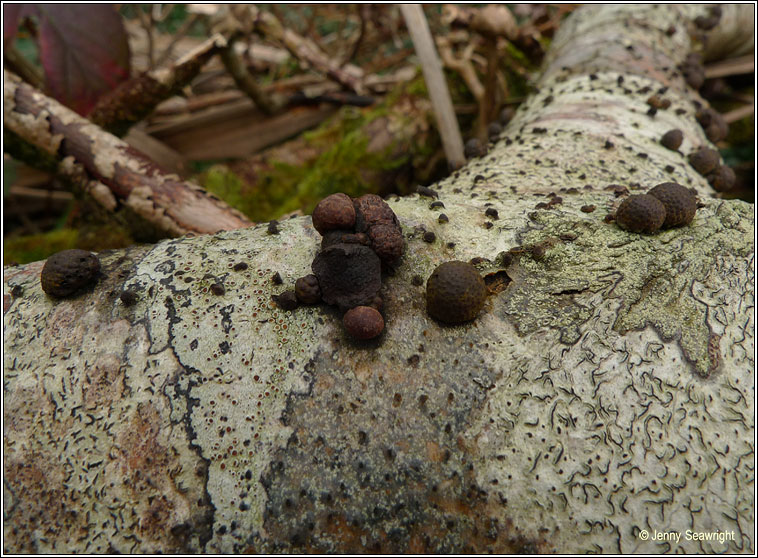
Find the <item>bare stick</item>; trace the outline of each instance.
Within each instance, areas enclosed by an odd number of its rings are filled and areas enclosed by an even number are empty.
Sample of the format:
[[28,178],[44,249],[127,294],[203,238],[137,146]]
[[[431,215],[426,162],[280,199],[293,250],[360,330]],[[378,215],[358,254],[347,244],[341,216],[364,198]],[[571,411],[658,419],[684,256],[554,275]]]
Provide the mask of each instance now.
[[477,102],[481,103],[484,96],[484,87],[478,77],[471,61],[471,57],[475,48],[474,43],[469,43],[466,47],[462,57],[456,57],[453,52],[451,43],[446,37],[438,37],[437,42],[444,65],[448,68],[459,73]]
[[753,54],[745,56],[721,60],[712,64],[708,64],[705,68],[705,76],[707,79],[712,78],[725,77],[733,75],[747,74],[755,71]]
[[149,225],[160,235],[177,236],[190,233],[208,233],[246,227],[252,224],[246,217],[220,200],[211,196],[196,184],[181,180],[177,175],[167,174],[147,157],[126,143],[31,87],[14,74],[4,70],[4,124],[5,148],[15,157],[33,166],[55,172],[74,186],[90,194],[104,207],[110,211],[125,207],[140,218],[142,226]]
[[248,96],[263,113],[270,115],[274,113],[276,108],[270,98],[261,90],[245,64],[233,48],[237,38],[232,37],[229,41],[228,46],[220,51],[220,56],[227,70],[233,78],[239,89],[246,93]]
[[449,165],[454,168],[458,168],[465,163],[462,138],[453,107],[450,95],[442,70],[442,66],[436,52],[432,36],[420,4],[401,4],[400,8],[404,18],[421,63],[424,76],[436,117],[443,145]]
[[124,135],[132,125],[146,117],[162,101],[172,96],[195,77],[206,62],[220,49],[226,46],[226,40],[218,33],[180,59],[171,68],[147,71],[125,82],[99,100],[88,116],[91,121],[110,132],[120,136]]
[[175,46],[189,31],[192,27],[200,18],[200,14],[191,14],[184,22],[181,26],[173,35],[170,42],[166,47],[157,60],[154,66],[159,67],[170,58],[171,55]]
[[282,43],[297,59],[305,61],[315,69],[323,72],[332,79],[344,86],[359,94],[363,94],[365,89],[360,78],[340,67],[339,63],[331,59],[311,41],[306,39],[293,31],[285,28],[279,20],[270,12],[266,12],[252,7],[254,18],[254,26],[256,30],[262,33],[268,38]]
[[741,107],[739,107],[724,114],[723,115],[725,121],[730,124],[752,115],[754,114],[754,103],[749,104]]

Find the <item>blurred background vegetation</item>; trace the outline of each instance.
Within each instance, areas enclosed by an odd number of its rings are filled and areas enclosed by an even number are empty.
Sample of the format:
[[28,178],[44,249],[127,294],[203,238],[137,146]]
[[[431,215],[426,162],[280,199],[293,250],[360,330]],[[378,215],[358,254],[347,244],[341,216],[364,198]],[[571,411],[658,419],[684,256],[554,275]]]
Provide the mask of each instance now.
[[[177,94],[159,103],[148,117],[134,126],[124,139],[167,170],[197,182],[258,223],[298,212],[309,213],[320,198],[339,190],[354,196],[369,192],[402,194],[445,177],[449,172],[413,47],[397,5],[360,4],[274,5],[260,6],[299,41],[366,86],[360,91],[349,91],[341,82],[292,52],[282,39],[265,33],[243,32],[236,37],[233,52],[273,110],[268,113],[242,89],[220,56],[215,56]],[[574,5],[509,4],[519,31],[519,40],[485,37],[465,24],[469,6],[424,5],[424,10],[445,63],[445,71],[464,141],[475,138],[486,146],[490,124],[502,125],[529,91],[529,75],[537,69],[555,31]],[[4,154],[4,265],[41,260],[58,250],[75,247],[97,251],[149,240],[117,222],[92,201],[73,193],[53,175],[19,162]],[[128,49],[127,74],[132,75],[172,65],[223,26],[225,6],[209,4],[126,4],[104,6],[116,12]],[[754,201],[754,117],[744,106],[753,104],[754,70],[744,66],[708,80],[701,91],[723,115],[733,114],[729,137],[719,145],[726,161],[737,172],[738,184],[728,195]],[[54,62],[39,47],[39,38],[59,16],[35,12],[21,19],[13,35],[5,31],[5,67],[64,102],[56,92]],[[76,56],[77,43],[63,45]]]

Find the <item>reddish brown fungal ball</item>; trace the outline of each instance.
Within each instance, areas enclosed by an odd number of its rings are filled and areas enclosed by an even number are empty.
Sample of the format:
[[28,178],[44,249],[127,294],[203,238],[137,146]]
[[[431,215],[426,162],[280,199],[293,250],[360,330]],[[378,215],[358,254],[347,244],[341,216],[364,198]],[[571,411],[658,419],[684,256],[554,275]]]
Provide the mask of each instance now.
[[697,203],[695,197],[690,190],[679,184],[672,182],[668,182],[657,185],[647,193],[662,202],[665,208],[666,216],[662,226],[666,228],[679,226],[689,224],[694,217],[697,207]]
[[668,149],[675,151],[681,146],[683,139],[683,132],[678,129],[672,129],[667,132],[662,136],[661,140],[661,144]]
[[43,291],[50,296],[60,298],[69,296],[84,288],[95,280],[100,270],[100,262],[96,255],[84,250],[76,249],[71,249],[59,252],[49,257],[42,270],[40,280]]
[[295,294],[299,302],[306,304],[315,304],[321,301],[321,292],[317,276],[310,274],[296,280],[295,287]]
[[620,227],[631,232],[640,233],[652,233],[658,230],[664,223],[666,216],[666,211],[663,203],[651,195],[644,194],[642,195],[632,195],[625,199],[619,206],[616,212],[615,219]]
[[475,267],[471,264],[459,261],[452,261],[444,263],[437,267],[427,281],[426,300],[427,312],[435,319],[448,323],[459,323],[471,320],[477,316],[484,304],[488,290],[484,281]]
[[356,215],[355,230],[360,233],[367,233],[371,241],[371,247],[381,260],[389,264],[395,263],[400,257],[404,250],[404,243],[401,228],[395,214],[387,203],[375,194],[368,194],[354,200]]
[[355,207],[350,197],[343,193],[335,193],[321,200],[313,211],[312,218],[314,228],[323,236],[325,232],[336,229],[352,229],[355,223],[356,217]]
[[707,136],[710,141],[715,143],[726,138],[728,134],[729,127],[722,115],[716,111],[710,108],[700,108],[696,114],[696,118],[701,125]]
[[688,159],[692,167],[701,175],[705,176],[717,168],[719,164],[719,153],[715,150],[703,147],[689,155]]
[[708,182],[717,192],[725,192],[732,189],[736,180],[736,176],[734,172],[729,166],[721,165],[714,171],[708,175]]
[[379,258],[386,263],[394,263],[402,256],[404,249],[404,240],[399,225],[391,224],[386,225],[382,224],[373,226],[369,230],[369,236],[371,240],[371,246]]
[[384,321],[382,316],[379,311],[372,307],[368,306],[358,306],[347,311],[343,317],[343,324],[347,332],[353,337],[360,340],[366,340],[374,338],[381,334],[384,328]]
[[289,311],[296,309],[298,306],[298,301],[294,291],[290,290],[284,292],[279,295],[272,295],[271,298],[279,308]]

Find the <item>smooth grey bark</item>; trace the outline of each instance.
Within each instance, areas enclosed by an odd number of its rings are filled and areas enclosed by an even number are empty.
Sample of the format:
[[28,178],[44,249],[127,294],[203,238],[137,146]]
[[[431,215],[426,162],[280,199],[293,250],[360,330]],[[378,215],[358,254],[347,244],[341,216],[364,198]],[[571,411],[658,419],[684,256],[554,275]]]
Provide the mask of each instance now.
[[[417,195],[390,201],[406,233],[406,255],[394,274],[384,280],[386,331],[376,342],[358,344],[346,337],[336,312],[320,306],[281,311],[269,299],[308,272],[321,240],[307,217],[286,220],[274,236],[262,226],[102,254],[103,276],[92,291],[58,302],[44,296],[37,281],[43,262],[4,270],[4,531],[6,552],[308,552],[754,552],[754,225],[751,205],[711,198],[709,184],[689,167],[685,154],[708,141],[694,119],[696,96],[673,70],[690,49],[690,21],[704,6],[586,6],[572,15],[556,37],[536,93],[526,102],[493,150],[436,186],[444,209]],[[618,202],[608,185],[645,189],[671,179],[697,189],[703,203],[691,225],[646,236],[627,233],[603,218]],[[414,276],[425,278],[443,261],[475,259],[495,292],[475,322],[445,327],[426,316],[423,286],[414,286]],[[658,138],[674,126],[685,132],[680,154],[659,147]],[[671,108],[648,117],[646,98],[665,85]],[[138,302],[125,307],[118,293],[136,290]],[[421,241],[423,229],[436,232],[434,244]],[[535,208],[557,192],[563,202]],[[226,288],[220,296],[209,290],[218,281]],[[662,532],[667,540],[644,538]]]

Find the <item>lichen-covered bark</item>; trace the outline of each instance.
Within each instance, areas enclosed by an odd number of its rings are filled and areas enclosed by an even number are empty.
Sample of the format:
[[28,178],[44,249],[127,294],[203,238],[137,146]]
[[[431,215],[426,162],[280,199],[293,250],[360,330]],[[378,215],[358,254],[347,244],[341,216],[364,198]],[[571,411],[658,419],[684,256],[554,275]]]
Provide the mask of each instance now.
[[[716,200],[680,154],[657,149],[658,128],[680,127],[693,146],[706,142],[683,91],[671,91],[672,108],[651,118],[644,114],[644,86],[662,87],[649,77],[625,75],[630,93],[613,90],[615,71],[595,69],[597,78],[568,74],[563,82],[542,85],[492,151],[436,186],[443,208],[418,195],[390,200],[406,235],[406,255],[383,287],[386,332],[374,342],[356,343],[348,338],[335,311],[319,306],[282,312],[269,299],[308,272],[321,240],[306,217],[285,220],[274,235],[262,226],[103,254],[103,277],[93,290],[70,300],[52,301],[39,288],[40,263],[4,270],[5,552],[277,552],[753,552],[754,487],[754,261],[752,208],[743,202]],[[603,218],[617,201],[608,184],[646,188],[672,178],[699,190],[703,204],[690,226],[645,236],[625,232]],[[428,277],[439,262],[473,259],[496,290],[474,323],[445,327],[426,316],[423,286],[413,286],[413,276]],[[665,27],[689,7],[628,6],[635,16]],[[138,292],[137,304],[125,307],[118,294],[128,288]],[[680,533],[680,540],[645,540],[643,533]],[[563,202],[536,209],[549,192],[558,192]],[[603,16],[600,7],[579,10],[574,17]],[[431,245],[421,239],[424,228],[437,234]],[[209,290],[218,281],[226,287],[220,296]],[[553,86],[551,104],[540,98]]]

